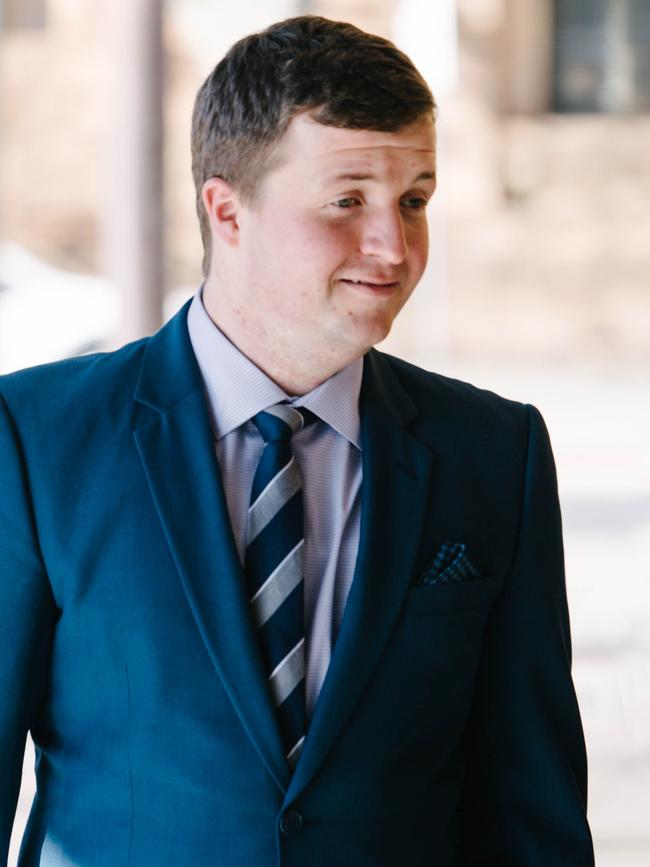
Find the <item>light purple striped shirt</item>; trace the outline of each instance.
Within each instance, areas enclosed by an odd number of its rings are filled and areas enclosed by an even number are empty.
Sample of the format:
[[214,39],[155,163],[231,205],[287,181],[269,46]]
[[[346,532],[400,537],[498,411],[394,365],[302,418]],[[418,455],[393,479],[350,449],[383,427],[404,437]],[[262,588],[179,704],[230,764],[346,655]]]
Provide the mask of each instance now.
[[296,433],[292,439],[293,451],[302,476],[305,526],[304,573],[306,668],[306,711],[310,718],[325,677],[352,581],[359,539],[360,489],[362,477],[359,402],[363,363],[361,358],[349,364],[305,395],[294,397],[288,395],[230,341],[209,317],[203,305],[200,288],[193,300],[188,313],[189,336],[204,380],[215,433],[217,456],[236,546],[242,563],[244,559],[246,518],[254,474],[264,446],[262,436],[250,419],[258,412],[282,401],[309,408],[320,420]]

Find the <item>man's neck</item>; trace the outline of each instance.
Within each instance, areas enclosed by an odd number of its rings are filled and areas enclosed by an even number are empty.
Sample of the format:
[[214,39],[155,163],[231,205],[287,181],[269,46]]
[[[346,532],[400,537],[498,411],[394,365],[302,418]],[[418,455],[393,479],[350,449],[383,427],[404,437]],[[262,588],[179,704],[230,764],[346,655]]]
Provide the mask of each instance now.
[[214,293],[206,292],[204,287],[202,298],[205,309],[210,318],[222,332],[241,352],[289,395],[293,397],[306,394],[358,358],[364,353],[342,357],[327,349],[311,346],[289,346],[285,343],[281,344],[276,340],[271,344],[270,335],[255,327],[255,323],[230,315],[228,309],[215,302]]

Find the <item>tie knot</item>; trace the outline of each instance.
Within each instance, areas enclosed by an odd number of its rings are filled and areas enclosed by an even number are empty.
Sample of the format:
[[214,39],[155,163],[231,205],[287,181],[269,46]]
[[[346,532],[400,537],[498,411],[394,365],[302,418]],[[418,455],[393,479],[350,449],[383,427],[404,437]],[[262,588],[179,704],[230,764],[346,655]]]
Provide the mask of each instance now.
[[266,443],[273,441],[289,442],[293,434],[315,421],[318,417],[308,409],[303,407],[294,407],[281,403],[256,414],[251,420],[257,427]]

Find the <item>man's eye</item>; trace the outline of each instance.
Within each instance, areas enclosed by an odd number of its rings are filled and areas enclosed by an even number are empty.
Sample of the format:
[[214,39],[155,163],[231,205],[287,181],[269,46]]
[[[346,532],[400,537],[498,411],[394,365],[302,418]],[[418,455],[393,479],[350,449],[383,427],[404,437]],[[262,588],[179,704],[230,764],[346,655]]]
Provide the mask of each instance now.
[[359,203],[358,198],[354,197],[345,197],[335,201],[333,204],[337,207],[345,209],[348,209]]
[[402,204],[408,208],[412,210],[422,210],[428,205],[428,200],[422,197],[413,197],[402,200]]

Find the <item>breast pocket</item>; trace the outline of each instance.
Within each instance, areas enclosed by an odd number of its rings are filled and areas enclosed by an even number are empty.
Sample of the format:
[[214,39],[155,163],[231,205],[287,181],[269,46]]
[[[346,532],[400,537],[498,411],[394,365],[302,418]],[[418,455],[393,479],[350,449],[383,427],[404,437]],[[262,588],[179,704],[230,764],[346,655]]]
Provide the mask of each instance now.
[[405,602],[405,612],[410,616],[429,616],[450,611],[474,608],[489,605],[496,596],[497,588],[497,581],[494,575],[488,574],[476,579],[453,583],[425,584],[412,586],[407,594]]

